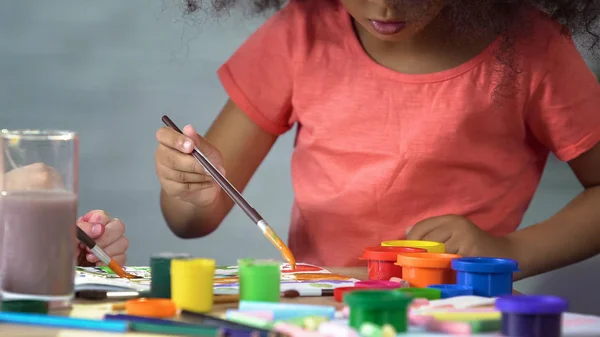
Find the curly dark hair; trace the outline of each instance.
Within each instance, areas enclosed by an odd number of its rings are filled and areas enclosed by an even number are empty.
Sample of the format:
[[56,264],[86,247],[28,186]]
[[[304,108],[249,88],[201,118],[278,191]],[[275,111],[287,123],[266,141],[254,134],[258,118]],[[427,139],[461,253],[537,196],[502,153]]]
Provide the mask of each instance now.
[[[502,38],[495,57],[501,68],[499,72],[500,76],[494,95],[506,96],[514,94],[515,85],[520,71],[518,64],[515,60],[515,42],[518,37],[527,36],[528,30],[528,16],[531,8],[536,8],[546,13],[563,26],[562,34],[570,34],[575,38],[594,55],[600,45],[600,0],[448,0],[442,13],[449,32],[459,34],[463,38],[476,38],[480,34],[491,29]],[[232,7],[245,4],[250,6],[245,8],[252,14],[264,14],[279,10],[285,5],[286,0],[256,0],[248,1],[226,0],[183,0],[185,13],[189,15],[201,11],[214,15],[227,14]],[[391,6],[400,6],[405,0],[386,0]],[[333,0],[303,0],[307,1],[335,1]]]

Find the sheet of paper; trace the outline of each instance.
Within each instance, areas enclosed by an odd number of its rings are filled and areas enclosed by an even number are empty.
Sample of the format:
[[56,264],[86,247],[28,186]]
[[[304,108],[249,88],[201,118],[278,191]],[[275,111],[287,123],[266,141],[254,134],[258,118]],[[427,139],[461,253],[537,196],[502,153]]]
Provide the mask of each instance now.
[[[329,271],[320,267],[308,264],[298,263],[294,272],[288,264],[283,264],[281,270],[281,291],[312,289],[318,288],[323,289],[333,289],[339,287],[353,286],[358,280],[342,275],[332,273]],[[229,267],[217,267],[215,274],[215,281],[214,294],[237,294],[239,290],[238,275],[238,270],[236,265]]]
[[[149,267],[124,267],[125,271],[141,277],[141,279],[124,279],[119,277],[106,267],[78,267],[75,280],[76,290],[92,289],[97,290],[125,290],[148,291],[150,287],[151,271]],[[295,271],[292,272],[288,264],[282,264],[281,291],[293,289],[298,290],[319,288],[324,289],[332,289],[338,287],[351,286],[358,280],[341,275],[334,274],[327,270],[310,264],[298,263]],[[239,287],[237,266],[220,266],[215,268],[215,279],[214,294],[237,294]]]
[[149,267],[124,267],[125,271],[143,278],[139,279],[134,279],[130,280],[121,278],[109,269],[106,267],[76,267],[75,286],[76,291],[85,290],[124,291],[125,290],[146,291],[150,291],[150,280],[151,276]]

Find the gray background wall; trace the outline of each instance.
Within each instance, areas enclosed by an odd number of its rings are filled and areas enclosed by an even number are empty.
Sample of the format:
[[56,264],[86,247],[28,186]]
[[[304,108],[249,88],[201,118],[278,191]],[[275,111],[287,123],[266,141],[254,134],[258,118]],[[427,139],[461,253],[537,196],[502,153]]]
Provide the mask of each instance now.
[[[128,265],[147,265],[150,254],[162,251],[183,251],[216,259],[219,264],[232,264],[240,257],[279,257],[239,209],[234,209],[220,229],[207,238],[196,240],[181,240],[174,237],[163,222],[158,203],[159,186],[154,171],[155,132],[161,125],[160,116],[166,112],[179,124],[192,123],[203,133],[227,98],[215,75],[216,69],[261,23],[263,19],[241,20],[237,13],[227,20],[204,22],[182,18],[179,0],[115,0],[93,1],[59,0],[0,0],[0,128],[57,128],[77,130],[81,135],[81,154],[80,213],[93,209],[103,209],[124,220],[131,243]],[[291,133],[280,139],[244,193],[282,237],[287,237],[289,211],[293,196],[290,182],[289,161],[293,137]],[[598,285],[600,281],[600,259],[594,259],[518,283],[517,288],[526,293],[542,293],[566,296],[572,300],[572,311],[600,314]],[[551,158],[541,186],[525,219],[524,226],[543,220],[565,204],[581,190],[568,166]]]

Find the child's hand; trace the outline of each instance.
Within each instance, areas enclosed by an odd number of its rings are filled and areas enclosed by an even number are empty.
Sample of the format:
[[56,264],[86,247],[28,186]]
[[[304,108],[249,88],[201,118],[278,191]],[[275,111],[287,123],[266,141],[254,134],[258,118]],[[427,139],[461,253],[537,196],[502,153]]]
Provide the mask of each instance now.
[[510,243],[508,239],[501,237],[495,237],[490,235],[464,217],[455,215],[445,215],[424,220],[418,223],[409,229],[407,235],[407,240],[422,240],[440,242],[446,244],[446,252],[456,254],[467,257],[477,256],[494,257],[503,257],[508,258],[512,255]]
[[[124,235],[125,231],[125,227],[121,220],[115,218],[111,218],[108,213],[101,210],[92,210],[77,220],[77,225],[93,239],[99,247],[103,249],[109,256],[122,266],[126,264],[126,254],[129,244],[128,240]],[[104,264],[96,258],[83,243],[78,243],[77,251],[78,265],[91,266]]]
[[156,153],[156,168],[158,177],[163,190],[168,195],[191,203],[197,206],[203,206],[208,205],[215,201],[221,191],[219,186],[191,154],[195,145],[223,175],[224,171],[222,156],[217,148],[213,146],[196,132],[192,126],[186,126],[183,130],[185,136],[167,127],[159,129],[156,136],[159,143]]

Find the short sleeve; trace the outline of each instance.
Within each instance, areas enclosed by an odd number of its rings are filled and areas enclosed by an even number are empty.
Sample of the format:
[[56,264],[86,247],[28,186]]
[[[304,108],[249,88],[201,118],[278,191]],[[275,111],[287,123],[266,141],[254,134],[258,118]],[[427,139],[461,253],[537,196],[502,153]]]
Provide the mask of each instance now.
[[219,69],[218,74],[221,83],[231,99],[241,109],[258,125],[264,130],[275,135],[283,134],[293,126],[291,119],[292,107],[291,103],[293,84],[294,62],[293,48],[295,41],[295,31],[301,15],[295,0],[291,2],[271,17],[249,37]]
[[561,161],[570,161],[593,147],[600,139],[600,86],[597,79],[587,65],[570,36],[559,35],[554,37],[549,48],[547,71],[532,95],[527,118],[528,126],[538,140],[555,154]]

